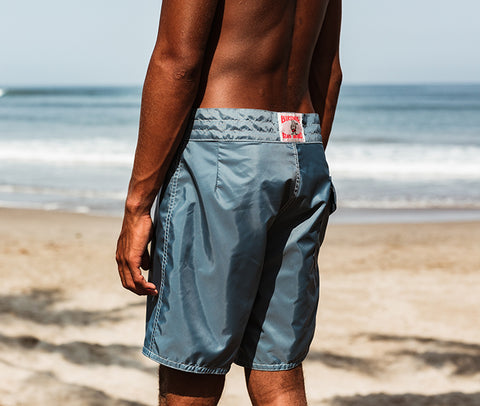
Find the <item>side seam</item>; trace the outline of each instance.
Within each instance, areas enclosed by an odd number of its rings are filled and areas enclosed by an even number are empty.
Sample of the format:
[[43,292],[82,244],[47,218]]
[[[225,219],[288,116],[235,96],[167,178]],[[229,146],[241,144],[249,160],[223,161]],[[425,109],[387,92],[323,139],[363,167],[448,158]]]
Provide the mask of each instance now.
[[161,280],[157,303],[151,336],[149,351],[153,351],[152,347],[158,324],[158,320],[161,308],[164,288],[165,284],[165,275],[168,256],[168,249],[170,226],[177,190],[178,180],[183,161],[180,159],[172,179],[171,188],[171,192],[168,204],[167,215],[165,219],[165,228],[163,242],[163,253],[161,267]]

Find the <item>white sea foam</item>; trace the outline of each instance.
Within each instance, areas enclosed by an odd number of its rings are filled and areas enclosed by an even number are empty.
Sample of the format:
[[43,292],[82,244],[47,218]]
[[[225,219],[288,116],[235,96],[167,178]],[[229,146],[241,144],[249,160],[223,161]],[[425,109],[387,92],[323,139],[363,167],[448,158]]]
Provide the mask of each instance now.
[[134,146],[128,143],[109,139],[95,139],[86,141],[76,140],[17,140],[7,141],[5,140],[0,142],[0,161],[5,162],[38,163],[44,163],[70,165],[80,164],[99,165],[112,165],[131,166],[133,162]]
[[381,144],[369,145],[341,143],[332,144],[327,151],[328,159],[332,173],[337,177],[345,179],[368,179],[416,181],[461,179],[466,180],[480,180],[480,148],[475,146],[418,145],[396,144]]

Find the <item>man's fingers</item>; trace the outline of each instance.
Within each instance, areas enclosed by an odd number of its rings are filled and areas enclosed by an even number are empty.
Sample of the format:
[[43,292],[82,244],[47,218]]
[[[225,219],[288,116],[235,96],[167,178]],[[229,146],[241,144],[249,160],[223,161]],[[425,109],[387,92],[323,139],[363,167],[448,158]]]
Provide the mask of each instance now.
[[117,247],[117,252],[116,257],[117,267],[120,279],[121,279],[122,286],[125,288],[127,288],[126,281],[124,274],[125,261],[123,259],[120,255],[119,253],[119,249]]
[[153,283],[149,282],[145,279],[141,273],[141,271],[138,267],[130,266],[127,262],[128,271],[127,273],[128,275],[126,279],[127,284],[126,288],[139,295],[154,295],[158,294],[156,287]]
[[119,274],[123,287],[139,295],[154,295],[158,294],[156,287],[153,283],[147,282],[141,273],[141,270],[137,267],[130,265],[121,255],[117,255],[116,259],[118,267]]

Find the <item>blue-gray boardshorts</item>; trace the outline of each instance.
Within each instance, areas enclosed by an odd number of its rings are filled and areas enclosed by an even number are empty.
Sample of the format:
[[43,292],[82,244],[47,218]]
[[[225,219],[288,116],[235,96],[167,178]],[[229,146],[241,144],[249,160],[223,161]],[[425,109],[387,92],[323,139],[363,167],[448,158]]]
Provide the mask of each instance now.
[[158,363],[188,372],[211,374],[226,374],[233,362],[247,368],[270,371],[287,370],[298,366],[306,356],[314,333],[319,291],[317,255],[324,236],[329,214],[335,210],[335,195],[323,149],[318,114],[281,113],[251,109],[223,109],[209,108],[195,110],[189,127],[157,200],[155,219],[155,235],[152,244],[152,267],[149,278],[158,287],[159,295],[147,298],[147,323],[143,353]]

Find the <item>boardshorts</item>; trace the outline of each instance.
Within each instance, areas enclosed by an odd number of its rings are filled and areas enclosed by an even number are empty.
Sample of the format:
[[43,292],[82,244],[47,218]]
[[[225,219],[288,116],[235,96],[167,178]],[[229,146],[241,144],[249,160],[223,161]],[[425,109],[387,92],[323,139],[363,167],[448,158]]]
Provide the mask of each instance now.
[[323,148],[318,114],[281,113],[252,109],[233,109],[201,108],[194,110],[190,124],[157,200],[154,222],[154,239],[152,243],[152,266],[148,279],[158,287],[158,295],[147,298],[146,334],[143,351],[146,356],[163,365],[188,372],[211,374],[226,374],[233,362],[243,367],[268,371],[288,370],[298,366],[306,356],[314,333],[319,291],[317,256],[324,237],[329,215],[335,210],[335,195]]

